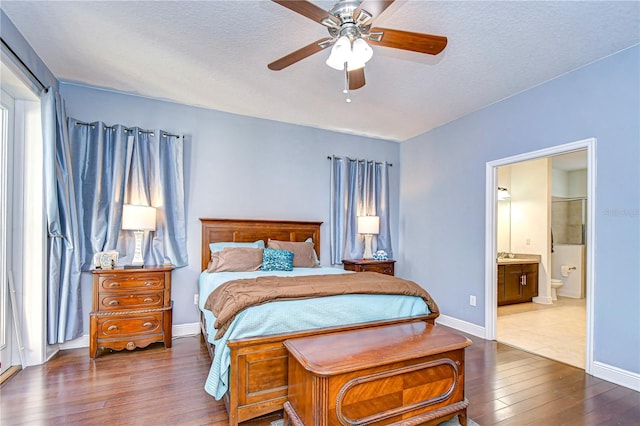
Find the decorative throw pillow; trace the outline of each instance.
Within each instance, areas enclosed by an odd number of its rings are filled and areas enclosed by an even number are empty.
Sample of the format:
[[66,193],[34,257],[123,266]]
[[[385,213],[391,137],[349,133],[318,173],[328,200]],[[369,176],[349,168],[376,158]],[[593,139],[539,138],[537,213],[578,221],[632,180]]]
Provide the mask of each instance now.
[[294,253],[290,251],[270,248],[265,248],[263,252],[263,259],[261,269],[265,271],[293,271],[293,265]]
[[207,272],[243,272],[259,270],[262,264],[263,258],[263,248],[234,247],[230,247],[223,250],[212,253]]
[[218,242],[209,244],[211,254],[224,250],[226,248],[265,248],[264,240],[259,240],[254,242]]
[[269,239],[268,242],[267,247],[276,249],[287,250],[294,253],[293,262],[293,267],[300,267],[313,268],[318,267],[317,259],[313,243],[308,241],[302,242],[294,242],[274,240]]

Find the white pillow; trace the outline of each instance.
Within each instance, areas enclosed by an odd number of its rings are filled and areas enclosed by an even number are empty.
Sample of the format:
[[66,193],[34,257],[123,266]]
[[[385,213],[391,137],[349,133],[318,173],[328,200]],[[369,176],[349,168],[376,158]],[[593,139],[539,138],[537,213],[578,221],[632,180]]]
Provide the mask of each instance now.
[[254,242],[218,242],[209,244],[210,250],[212,254],[223,250],[226,248],[236,248],[240,247],[249,248],[265,248],[264,240],[259,240]]

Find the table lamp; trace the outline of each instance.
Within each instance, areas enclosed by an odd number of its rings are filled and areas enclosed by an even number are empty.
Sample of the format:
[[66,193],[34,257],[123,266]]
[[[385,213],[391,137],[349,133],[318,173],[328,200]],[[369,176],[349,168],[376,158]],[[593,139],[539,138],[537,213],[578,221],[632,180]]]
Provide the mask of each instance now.
[[144,261],[142,251],[142,246],[144,235],[144,231],[155,231],[156,227],[156,210],[154,207],[138,205],[123,204],[122,225],[122,230],[133,230],[135,238],[135,250],[133,259],[131,265],[125,265],[125,268],[144,268]]
[[357,216],[357,232],[360,234],[364,234],[365,238],[365,248],[363,256],[364,259],[373,259],[372,248],[372,236],[379,234],[379,216]]

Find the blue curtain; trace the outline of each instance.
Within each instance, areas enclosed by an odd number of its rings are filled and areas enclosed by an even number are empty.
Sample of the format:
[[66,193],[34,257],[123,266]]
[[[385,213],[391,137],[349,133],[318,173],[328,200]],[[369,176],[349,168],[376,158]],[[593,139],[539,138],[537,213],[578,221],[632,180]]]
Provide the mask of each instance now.
[[357,216],[366,215],[376,215],[380,217],[380,230],[378,235],[373,237],[372,241],[373,251],[380,250],[385,250],[391,259],[393,255],[390,233],[389,212],[389,176],[388,169],[390,165],[386,162],[379,162],[332,156],[331,161],[331,213],[330,234],[331,264],[342,264],[342,259],[351,258],[362,258],[364,250],[364,236],[357,233]]
[[75,205],[74,176],[71,157],[69,138],[66,125],[67,120],[64,104],[60,96],[51,88],[41,94],[41,100],[44,166],[45,208],[48,235],[47,284],[47,338],[49,344],[61,343],[82,336],[83,324],[80,279],[81,264],[78,235],[78,221]]
[[157,208],[156,231],[145,233],[143,252],[146,264],[156,264],[171,263],[179,267],[187,265],[185,204],[183,158],[183,142],[181,137],[159,130],[150,131],[118,125],[108,126],[101,122],[85,123],[69,118],[69,130],[74,168],[77,172],[76,177],[77,208],[79,213],[82,271],[91,268],[94,253],[107,250],[118,250],[120,264],[130,263],[134,252],[133,232],[121,230],[122,204],[148,205]]

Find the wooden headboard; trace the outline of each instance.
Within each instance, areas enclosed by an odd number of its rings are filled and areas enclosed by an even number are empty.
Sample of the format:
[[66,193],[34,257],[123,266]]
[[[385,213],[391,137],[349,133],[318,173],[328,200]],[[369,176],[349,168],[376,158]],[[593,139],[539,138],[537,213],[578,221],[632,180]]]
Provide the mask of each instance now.
[[213,219],[201,218],[202,227],[201,270],[205,270],[208,266],[211,257],[210,253],[209,244],[213,242],[252,242],[263,239],[266,247],[268,239],[297,242],[302,242],[312,237],[316,252],[320,258],[320,227],[323,222],[299,221],[259,220],[235,219]]

